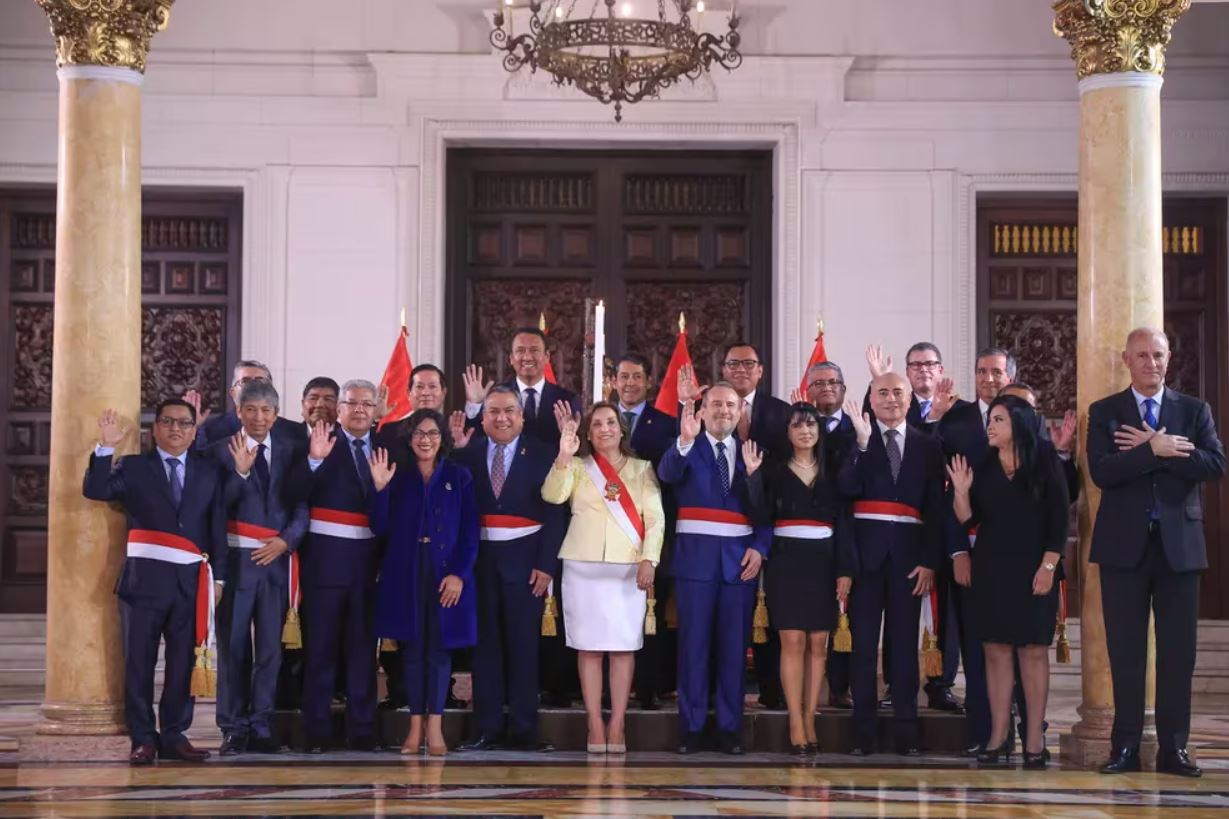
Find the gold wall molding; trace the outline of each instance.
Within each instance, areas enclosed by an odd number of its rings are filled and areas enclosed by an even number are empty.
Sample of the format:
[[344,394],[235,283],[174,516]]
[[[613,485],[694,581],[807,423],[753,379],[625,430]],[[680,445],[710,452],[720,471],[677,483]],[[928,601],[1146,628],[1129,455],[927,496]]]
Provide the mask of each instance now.
[[55,40],[57,67],[91,65],[131,69],[144,74],[149,46],[154,34],[166,28],[174,0],[36,0],[49,18],[51,32]]
[[1141,72],[1162,75],[1165,67],[1165,47],[1169,43],[1173,25],[1182,14],[1190,8],[1191,0],[1056,0],[1053,5],[1055,15],[1053,26],[1055,34],[1066,39],[1071,46],[1071,55],[1077,65],[1077,75],[1080,80],[1093,75],[1129,72]]

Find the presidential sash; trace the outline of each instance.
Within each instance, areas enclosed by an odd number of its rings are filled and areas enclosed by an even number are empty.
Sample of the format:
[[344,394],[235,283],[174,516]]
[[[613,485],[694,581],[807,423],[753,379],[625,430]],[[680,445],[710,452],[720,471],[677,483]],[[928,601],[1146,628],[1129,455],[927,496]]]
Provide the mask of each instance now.
[[611,463],[601,455],[595,452],[592,456],[584,459],[585,470],[616,523],[627,536],[635,548],[641,549],[646,531],[641,514],[634,504],[629,490]]

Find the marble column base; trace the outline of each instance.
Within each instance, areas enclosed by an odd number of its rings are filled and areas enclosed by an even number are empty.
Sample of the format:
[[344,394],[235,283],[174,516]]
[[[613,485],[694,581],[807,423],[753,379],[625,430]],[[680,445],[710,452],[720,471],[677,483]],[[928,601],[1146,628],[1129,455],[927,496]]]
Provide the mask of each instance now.
[[42,718],[36,728],[38,733],[52,735],[106,735],[125,734],[127,730],[121,704],[110,702],[55,702],[47,701],[42,704],[40,711]]
[[[1077,711],[1082,719],[1072,727],[1070,732],[1060,736],[1060,757],[1065,765],[1088,769],[1099,767],[1107,761],[1112,750],[1110,739],[1114,716],[1114,708],[1108,708],[1080,706]],[[1144,729],[1140,747],[1141,761],[1145,770],[1155,770],[1158,747],[1153,710],[1145,711]]]

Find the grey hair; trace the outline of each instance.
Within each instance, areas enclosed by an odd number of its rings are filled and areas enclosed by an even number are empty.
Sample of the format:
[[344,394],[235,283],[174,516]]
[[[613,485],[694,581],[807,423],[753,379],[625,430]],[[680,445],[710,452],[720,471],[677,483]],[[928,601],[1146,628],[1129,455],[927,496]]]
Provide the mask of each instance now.
[[1016,378],[1018,367],[1016,359],[1009,351],[1004,348],[998,347],[987,347],[978,351],[975,358],[975,363],[986,357],[1001,356],[1005,358],[1006,375],[1013,380]]
[[239,398],[237,404],[241,407],[246,403],[257,401],[263,401],[268,403],[276,410],[280,409],[279,404],[279,394],[270,382],[257,380],[248,382],[240,389]]
[[[516,400],[518,408],[523,409],[523,400],[519,389],[509,384],[496,384],[489,389],[486,398],[490,398],[492,395],[501,394],[512,395]],[[485,398],[483,403],[485,407]]]
[[824,369],[829,369],[835,371],[841,383],[844,384],[844,376],[840,366],[833,362],[829,361],[822,361],[811,366],[808,371],[808,376],[812,373]]
[[1145,337],[1149,339],[1156,337],[1164,340],[1167,348],[1170,347],[1168,336],[1164,331],[1154,327],[1148,326],[1139,326],[1130,331],[1127,337],[1125,346],[1129,346],[1134,339],[1141,337]]
[[262,370],[268,380],[272,381],[271,371],[265,364],[257,360],[251,359],[244,359],[235,363],[232,369],[232,381],[236,378],[239,370],[245,368],[256,368]]
[[378,395],[378,389],[376,385],[369,380],[361,379],[351,379],[343,383],[341,390],[343,395],[348,391],[356,389],[369,390],[373,396]]
[[[704,394],[704,398],[706,399],[711,390],[717,388],[725,388],[734,392],[737,398],[738,394],[736,389],[731,382],[724,380],[717,380],[711,385],[707,389]],[[734,345],[737,346],[750,346],[748,345]]]

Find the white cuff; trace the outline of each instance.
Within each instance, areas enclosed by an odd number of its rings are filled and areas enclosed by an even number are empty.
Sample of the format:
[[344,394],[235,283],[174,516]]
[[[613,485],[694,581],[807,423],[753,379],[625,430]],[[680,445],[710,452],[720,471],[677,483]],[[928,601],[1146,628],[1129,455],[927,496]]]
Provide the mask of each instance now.
[[958,556],[970,554],[968,550],[962,550],[951,553],[949,557],[953,559]]
[[314,459],[309,456],[308,461],[310,471],[314,473],[323,463],[323,459]]
[[98,457],[109,457],[113,455],[115,451],[114,447],[103,446],[101,443],[97,443],[94,450],[94,455]]
[[677,449],[680,455],[685,456],[690,452],[695,443],[694,439],[690,442],[684,445],[680,437],[677,441]]
[[482,403],[475,403],[467,401],[465,405],[465,414],[467,418],[472,419],[477,418],[482,410]]

